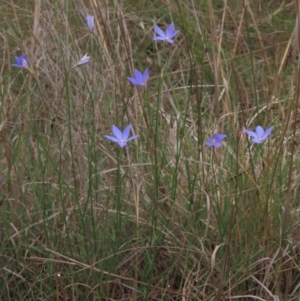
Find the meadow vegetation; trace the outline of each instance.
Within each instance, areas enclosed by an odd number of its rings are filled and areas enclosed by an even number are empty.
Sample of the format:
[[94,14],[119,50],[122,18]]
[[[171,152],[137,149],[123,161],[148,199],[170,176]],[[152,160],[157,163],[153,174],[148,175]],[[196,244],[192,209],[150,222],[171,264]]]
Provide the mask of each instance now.
[[[96,300],[210,300],[236,300],[295,301],[300,299],[300,234],[299,211],[300,199],[299,114],[300,77],[297,58],[291,56],[294,27],[299,6],[297,0],[173,0],[43,0],[28,1],[6,0],[0,2],[0,72],[1,86],[0,121],[1,143],[0,178],[0,301],[41,300],[65,301]],[[131,135],[139,135],[123,147],[105,138],[112,135],[112,124],[122,130],[131,123]],[[171,43],[153,41],[155,24],[164,30],[171,22],[180,31]],[[265,129],[274,126],[270,136],[262,144],[255,144],[243,129],[253,130],[259,125]],[[146,87],[135,87],[126,77],[133,77],[135,68],[143,72],[147,67],[150,73]],[[210,147],[205,144],[213,133],[227,134],[220,147]],[[27,54],[29,70],[14,67],[15,56]],[[95,27],[91,32],[85,22],[86,15],[94,16]],[[91,64],[75,66],[87,52]]]

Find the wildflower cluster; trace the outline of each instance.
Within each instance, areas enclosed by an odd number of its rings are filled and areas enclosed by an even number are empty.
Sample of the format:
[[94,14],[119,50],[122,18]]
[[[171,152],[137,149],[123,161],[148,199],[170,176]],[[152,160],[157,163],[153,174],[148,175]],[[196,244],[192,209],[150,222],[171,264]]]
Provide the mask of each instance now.
[[[113,125],[112,130],[114,136],[108,135],[104,136],[111,141],[116,143],[122,148],[126,146],[128,142],[137,138],[138,138],[138,135],[129,136],[131,128],[131,124],[128,124],[122,132],[117,126]],[[172,22],[167,28],[165,32],[157,25],[153,26],[156,34],[153,39],[155,41],[161,41],[172,44],[174,43],[174,39],[179,32],[179,30],[175,30],[174,24]],[[252,142],[256,144],[260,144],[268,139],[273,129],[273,125],[265,130],[261,126],[257,126],[255,131],[248,129],[244,129],[244,132],[252,138]],[[130,83],[139,88],[145,88],[147,84],[149,77],[149,72],[147,67],[143,73],[135,68],[133,77],[127,77]],[[220,148],[223,140],[227,138],[227,134],[222,134],[214,133],[206,142],[206,146],[211,147]],[[23,53],[21,56],[15,56],[16,63],[11,65],[18,68],[29,70],[29,63],[27,55]],[[95,28],[95,20],[93,15],[87,15],[85,19],[86,25],[91,32],[93,32]],[[86,53],[73,67],[84,65],[90,64],[90,57]]]
[[[270,134],[274,127],[272,126],[264,130],[261,126],[257,126],[256,128],[256,132],[248,129],[244,129],[244,132],[248,134],[252,139],[252,142],[257,144],[261,144],[262,143],[269,138]],[[207,141],[206,144],[207,146],[212,147],[220,148],[221,144],[221,142],[228,136],[225,134],[218,134],[214,133]]]

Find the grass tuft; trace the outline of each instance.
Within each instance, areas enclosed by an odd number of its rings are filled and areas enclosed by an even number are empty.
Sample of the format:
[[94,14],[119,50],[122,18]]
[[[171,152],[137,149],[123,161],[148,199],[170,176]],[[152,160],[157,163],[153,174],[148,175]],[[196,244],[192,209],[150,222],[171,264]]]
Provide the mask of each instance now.
[[[294,1],[179,1],[95,1],[89,0],[67,1],[10,1],[0,4],[1,78],[0,126],[1,138],[0,179],[0,280],[0,301],[53,300],[57,301],[82,300],[283,300],[296,301],[300,298],[299,253],[299,178],[299,71],[293,34],[299,8]],[[122,129],[131,124],[132,134],[140,136],[123,148],[103,137],[111,134],[112,124]],[[172,45],[153,40],[155,23],[164,30],[172,22],[179,31]],[[262,144],[253,144],[243,129],[254,129],[259,125],[265,128],[275,126],[269,138]],[[150,76],[146,87],[136,88],[126,80],[137,69],[143,71],[147,68]],[[228,136],[220,148],[208,148],[205,143],[213,133],[223,133]],[[29,70],[12,67],[15,56],[28,55]],[[91,32],[84,22],[87,14],[95,16],[95,27]],[[92,58],[89,65],[75,66],[86,53]]]

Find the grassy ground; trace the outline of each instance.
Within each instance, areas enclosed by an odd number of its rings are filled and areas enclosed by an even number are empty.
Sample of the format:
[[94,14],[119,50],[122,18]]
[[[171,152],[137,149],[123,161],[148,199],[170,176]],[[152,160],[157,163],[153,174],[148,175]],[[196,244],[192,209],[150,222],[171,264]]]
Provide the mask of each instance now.
[[[57,301],[82,300],[287,300],[292,301],[300,299],[300,235],[299,218],[300,190],[299,128],[298,103],[300,88],[297,61],[291,59],[289,42],[295,25],[297,1],[176,0],[100,1],[89,0],[51,1],[18,1],[8,0],[0,3],[1,140],[0,181],[0,300],[53,300]],[[122,149],[105,138],[105,134],[111,135],[112,123],[123,129],[128,123],[139,137]],[[180,31],[173,45],[153,41],[155,23],[165,29],[172,21]],[[275,127],[269,139],[260,145],[253,144],[243,131],[258,126]],[[136,89],[125,78],[132,75],[135,68],[142,70],[149,67],[150,77],[146,89]],[[228,135],[221,148],[208,148],[205,143],[212,133],[224,133]],[[12,67],[15,54],[27,53],[30,64],[30,72]],[[91,34],[83,21],[88,13],[95,16],[96,28]],[[86,52],[91,56],[91,65],[71,68]]]

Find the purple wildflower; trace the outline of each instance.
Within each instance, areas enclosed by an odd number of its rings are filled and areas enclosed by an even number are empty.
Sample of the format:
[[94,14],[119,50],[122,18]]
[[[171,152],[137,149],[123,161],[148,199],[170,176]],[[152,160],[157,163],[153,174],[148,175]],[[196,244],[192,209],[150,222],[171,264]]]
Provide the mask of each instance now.
[[261,144],[262,143],[269,138],[269,136],[274,127],[273,125],[265,130],[260,126],[257,126],[256,128],[256,132],[255,132],[251,130],[244,129],[244,132],[248,134],[248,135],[252,137],[252,142],[257,144]]
[[90,62],[90,56],[87,55],[89,54],[85,54],[77,63],[76,66],[89,64]]
[[139,70],[135,69],[134,73],[134,77],[127,77],[128,80],[134,85],[140,87],[145,87],[149,76],[148,69],[149,68],[145,69],[144,73],[142,74]]
[[127,125],[123,131],[123,132],[117,127],[114,124],[112,127],[112,131],[114,135],[115,136],[106,135],[104,136],[108,139],[114,142],[118,143],[118,145],[122,148],[126,146],[127,142],[128,142],[137,138],[139,136],[137,135],[136,135],[129,137],[130,132],[131,128],[131,124]]
[[23,53],[21,56],[15,56],[16,63],[14,64],[12,64],[12,66],[23,69],[25,69],[29,70],[29,62],[27,57],[26,54]]
[[87,15],[85,20],[86,22],[86,24],[90,31],[92,32],[94,28],[94,16],[92,15]]
[[215,134],[217,133],[214,134],[207,140],[206,145],[210,147],[215,147],[220,148],[221,146],[221,144],[222,140],[226,138],[228,136],[225,134]]
[[153,40],[158,40],[165,41],[169,43],[173,43],[174,42],[173,38],[178,34],[179,30],[177,30],[175,31],[174,25],[172,22],[167,28],[166,32],[165,32],[156,25],[155,26],[155,31],[157,35],[158,36],[155,36]]

